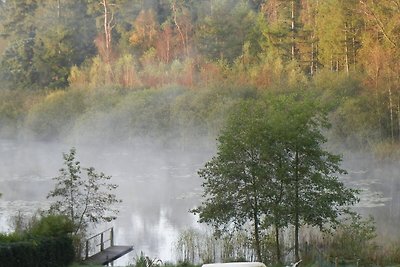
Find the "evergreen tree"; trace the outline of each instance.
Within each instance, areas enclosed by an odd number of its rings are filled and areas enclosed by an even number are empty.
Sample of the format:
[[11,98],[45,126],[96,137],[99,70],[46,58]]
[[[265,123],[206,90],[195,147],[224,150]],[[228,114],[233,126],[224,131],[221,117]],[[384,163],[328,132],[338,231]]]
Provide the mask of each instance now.
[[38,85],[42,87],[55,88],[62,88],[68,86],[68,79],[71,67],[75,65],[79,66],[88,58],[92,57],[95,53],[95,48],[93,42],[95,34],[94,20],[88,16],[85,1],[52,1],[42,2],[37,9],[38,18],[40,13],[40,19],[37,23],[38,29],[35,40],[33,64],[35,65],[38,77]]
[[318,58],[322,66],[333,71],[344,71],[348,74],[351,69],[355,69],[357,62],[358,50],[360,49],[361,37],[363,30],[363,21],[358,13],[359,7],[358,1],[327,0],[329,1],[324,1],[319,4],[316,16],[318,43]]
[[2,25],[5,31],[6,37],[10,39],[9,44],[2,58],[1,74],[4,80],[8,81],[10,87],[25,88],[62,88],[68,86],[68,77],[70,69],[73,65],[79,66],[86,58],[90,58],[95,52],[93,43],[94,37],[94,23],[88,15],[85,1],[70,1],[52,0],[39,2],[25,0],[27,1],[6,1],[2,7]]
[[231,1],[223,0],[225,1],[217,1],[213,2],[211,14],[201,20],[196,29],[196,37],[197,48],[206,58],[217,60],[225,60],[231,63],[242,54],[244,44],[247,42],[252,34],[253,28],[256,22],[256,17],[253,11],[251,11],[247,5],[238,1],[234,3]]
[[8,39],[8,45],[1,59],[0,75],[1,79],[11,87],[31,87],[36,81],[36,76],[37,78],[35,67],[32,62],[33,56],[33,50],[36,33],[35,12],[38,5],[36,0],[26,0],[22,1],[16,0],[2,2],[0,14],[1,18],[0,21],[3,31],[2,37]]

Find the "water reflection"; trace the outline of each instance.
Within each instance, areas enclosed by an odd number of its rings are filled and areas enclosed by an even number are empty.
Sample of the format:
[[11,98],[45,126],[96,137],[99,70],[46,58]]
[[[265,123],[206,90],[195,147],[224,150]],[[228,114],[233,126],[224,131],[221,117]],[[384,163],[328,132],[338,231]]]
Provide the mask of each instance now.
[[374,217],[376,223],[378,236],[379,241],[387,243],[389,242],[400,241],[398,237],[400,233],[400,175],[400,165],[395,161],[383,161],[375,159],[374,156],[356,153],[346,153],[343,164],[345,169],[350,170],[347,179],[347,183],[351,186],[362,189],[360,196],[361,200],[355,210],[366,216],[370,215]]
[[[197,171],[211,155],[211,152],[186,152],[170,149],[162,149],[151,147],[109,146],[105,147],[78,145],[77,150],[77,159],[81,162],[81,166],[92,166],[108,175],[113,175],[112,182],[119,185],[117,194],[123,201],[119,208],[120,212],[118,219],[114,222],[116,242],[119,244],[134,245],[135,250],[116,264],[132,262],[135,255],[139,255],[141,251],[153,258],[157,257],[165,261],[174,261],[174,255],[173,242],[176,240],[179,230],[195,226],[195,218],[187,211],[199,203],[200,187],[201,182],[197,175]],[[3,194],[0,207],[0,230],[5,231],[10,231],[10,218],[19,211],[29,215],[38,208],[43,208],[48,201],[46,197],[48,192],[55,186],[51,178],[56,176],[63,163],[62,152],[68,152],[72,145],[67,144],[45,143],[34,142],[22,144],[3,140],[0,144],[0,190]],[[104,226],[99,226],[98,230]]]
[[[192,227],[197,227],[196,218],[187,211],[199,203],[201,191],[201,182],[197,175],[197,171],[216,151],[210,151],[165,149],[147,146],[115,146],[76,145],[78,158],[83,166],[92,166],[108,175],[113,175],[113,182],[119,184],[117,194],[123,201],[118,218],[113,224],[115,228],[115,236],[117,244],[134,245],[135,250],[115,264],[126,264],[142,251],[152,258],[158,257],[164,261],[175,261],[175,251],[174,244],[180,231]],[[19,143],[8,140],[0,140],[0,190],[3,194],[0,203],[0,231],[10,231],[10,218],[19,211],[29,214],[48,205],[47,193],[55,186],[51,178],[56,176],[63,163],[62,152],[68,152],[72,145],[64,143],[47,143],[33,142]],[[364,155],[348,154],[344,161],[344,168],[350,171],[345,181],[348,185],[363,188],[362,201],[356,209],[366,215],[370,214],[374,216],[378,225],[378,231],[382,238],[396,237],[400,228],[400,194],[398,194],[400,188],[399,167],[397,163],[387,163],[375,162],[373,158]],[[99,226],[99,232],[108,226]]]

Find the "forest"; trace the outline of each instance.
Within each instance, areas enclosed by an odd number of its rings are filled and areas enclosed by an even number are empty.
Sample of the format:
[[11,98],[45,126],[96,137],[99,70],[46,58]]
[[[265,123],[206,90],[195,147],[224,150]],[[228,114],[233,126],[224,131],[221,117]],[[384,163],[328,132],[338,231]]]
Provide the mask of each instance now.
[[[301,123],[294,119],[314,112],[314,108],[325,115],[323,127],[316,126],[310,133],[316,143],[323,143],[323,148],[339,154],[364,153],[382,164],[372,176],[384,173],[386,179],[397,178],[400,141],[400,0],[126,0],[2,0],[0,7],[0,139],[7,139],[64,142],[78,144],[157,144],[159,148],[172,147],[182,151],[216,149],[216,137],[229,142],[229,148],[237,148],[237,138],[243,137],[251,148],[270,145],[263,136],[265,128],[276,131],[272,141],[282,145],[283,149],[271,147],[266,156],[276,159],[293,158],[292,144],[280,138],[302,136]],[[313,243],[326,247],[332,259],[344,251],[363,264],[387,264],[400,262],[398,244],[379,250],[369,243],[375,236],[373,221],[353,215],[349,223],[340,225],[335,236]],[[183,232],[180,240],[184,262],[212,261],[219,257],[210,237],[190,232]],[[259,259],[262,249],[276,244],[277,252],[265,253],[267,261],[282,263],[289,248],[281,241],[279,229],[292,225],[293,218],[284,218],[286,223],[270,222],[276,229],[276,240],[266,238],[259,242]],[[238,233],[236,245],[220,238],[220,258],[226,260],[249,259],[247,239],[242,242]],[[296,239],[298,244],[299,219],[321,227],[329,216],[336,218],[336,211],[324,210],[328,215],[312,222],[313,206],[307,201],[308,213],[292,215],[297,226]],[[327,167],[320,164],[320,172],[330,178],[330,171],[341,172],[339,158],[320,149],[311,150],[332,160]],[[198,173],[212,183],[215,169],[221,168],[215,158]],[[355,191],[343,190],[342,206],[356,203]],[[306,250],[305,256],[315,261],[314,247],[303,241],[301,249]],[[278,192],[285,193],[289,204],[293,190],[282,177],[280,186],[288,185],[287,193],[275,183]],[[226,136],[219,136],[229,120],[233,121]],[[276,99],[282,100],[280,112],[273,113]],[[331,188],[342,188],[342,184],[331,179]],[[292,162],[288,162],[287,173],[293,173]],[[391,212],[396,199],[393,186]],[[263,130],[257,125],[260,121],[265,123]],[[274,203],[269,195],[262,198]],[[396,209],[390,216],[394,218],[398,213]],[[314,116],[305,123],[313,124]],[[299,260],[297,243],[295,258]],[[239,109],[245,105],[247,114]],[[301,103],[313,103],[305,108]],[[310,170],[318,169],[310,163]],[[204,241],[207,245],[193,245]],[[343,161],[347,168],[352,163]],[[296,198],[301,195],[296,187]],[[280,216],[281,210],[272,211]],[[270,161],[280,165],[280,160]],[[195,252],[196,246],[204,248]],[[226,172],[234,168],[228,165]],[[358,177],[357,170],[351,174]],[[322,186],[322,193],[328,190]],[[293,116],[286,120],[289,113]]]
[[265,92],[278,94],[295,91],[308,92],[329,110],[332,127],[329,140],[353,149],[369,149],[383,156],[395,156],[400,137],[400,48],[400,2],[391,0],[374,1],[370,0],[206,0],[202,1],[180,0],[101,0],[80,1],[50,0],[45,1],[25,0],[7,0],[0,3],[1,16],[0,115],[2,136],[27,136],[43,140],[65,138],[80,138],[86,142],[91,140],[132,141],[137,137],[157,138],[165,142],[175,141],[182,146],[194,139],[214,140],[223,122],[226,114],[241,99],[261,97]]

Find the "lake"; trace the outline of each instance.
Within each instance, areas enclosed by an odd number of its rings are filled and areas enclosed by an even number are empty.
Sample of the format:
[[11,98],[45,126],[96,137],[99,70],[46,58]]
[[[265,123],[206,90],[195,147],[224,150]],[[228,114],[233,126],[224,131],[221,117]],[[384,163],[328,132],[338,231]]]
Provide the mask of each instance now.
[[[196,149],[167,149],[157,145],[75,145],[77,152],[77,158],[83,167],[93,167],[98,171],[112,176],[112,182],[118,184],[117,196],[123,201],[119,208],[120,212],[117,219],[109,225],[98,226],[97,233],[113,225],[115,229],[116,244],[134,246],[134,250],[115,264],[129,264],[142,251],[151,258],[158,258],[164,261],[176,261],[175,243],[180,231],[190,228],[198,228],[197,219],[187,211],[199,204],[202,191],[200,179],[196,173],[215,152],[214,148]],[[39,208],[45,209],[49,204],[46,196],[54,187],[53,177],[58,176],[58,171],[63,165],[62,153],[69,151],[73,144],[53,142],[18,142],[11,140],[0,140],[0,191],[3,195],[0,201],[0,230],[4,232],[11,229],[10,218],[19,212],[30,215]],[[374,215],[378,226],[378,231],[385,240],[398,234],[400,227],[400,193],[400,181],[397,162],[387,163],[377,162],[370,156],[349,153],[345,156],[343,165],[350,173],[344,180],[346,184],[362,189],[361,202],[356,209],[366,215]]]
[[[156,257],[166,261],[173,261],[175,252],[173,244],[177,239],[179,231],[192,227],[196,227],[196,218],[187,211],[198,204],[201,193],[201,182],[197,175],[197,170],[211,157],[211,152],[186,151],[147,146],[111,145],[107,146],[91,145],[77,145],[77,158],[81,163],[81,167],[93,167],[98,171],[112,176],[112,182],[120,185],[115,194],[123,201],[119,208],[120,212],[117,219],[109,225],[96,227],[99,232],[111,225],[115,227],[116,244],[127,245],[133,245],[135,250],[121,261],[125,262],[132,262],[134,257],[142,251],[151,257]],[[50,204],[46,198],[49,191],[55,187],[52,178],[58,175],[58,171],[63,165],[62,153],[70,151],[71,145],[67,144],[40,142],[17,142],[10,140],[0,140],[0,191],[3,195],[0,201],[0,230],[6,232],[11,230],[10,218],[20,212],[29,216],[39,208],[46,208]]]

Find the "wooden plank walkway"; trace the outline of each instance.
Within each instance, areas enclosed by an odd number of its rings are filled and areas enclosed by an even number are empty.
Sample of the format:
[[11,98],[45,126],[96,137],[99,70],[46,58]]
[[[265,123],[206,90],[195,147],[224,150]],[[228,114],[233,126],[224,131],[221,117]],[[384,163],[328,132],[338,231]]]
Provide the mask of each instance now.
[[98,234],[87,239],[85,243],[85,256],[82,263],[86,263],[100,265],[107,265],[115,260],[132,251],[134,246],[118,246],[114,245],[114,228],[110,228]]
[[110,263],[128,253],[132,251],[134,247],[130,246],[111,246],[102,251],[98,252],[100,253],[95,254],[84,260],[84,263],[87,263],[101,265],[106,265]]

